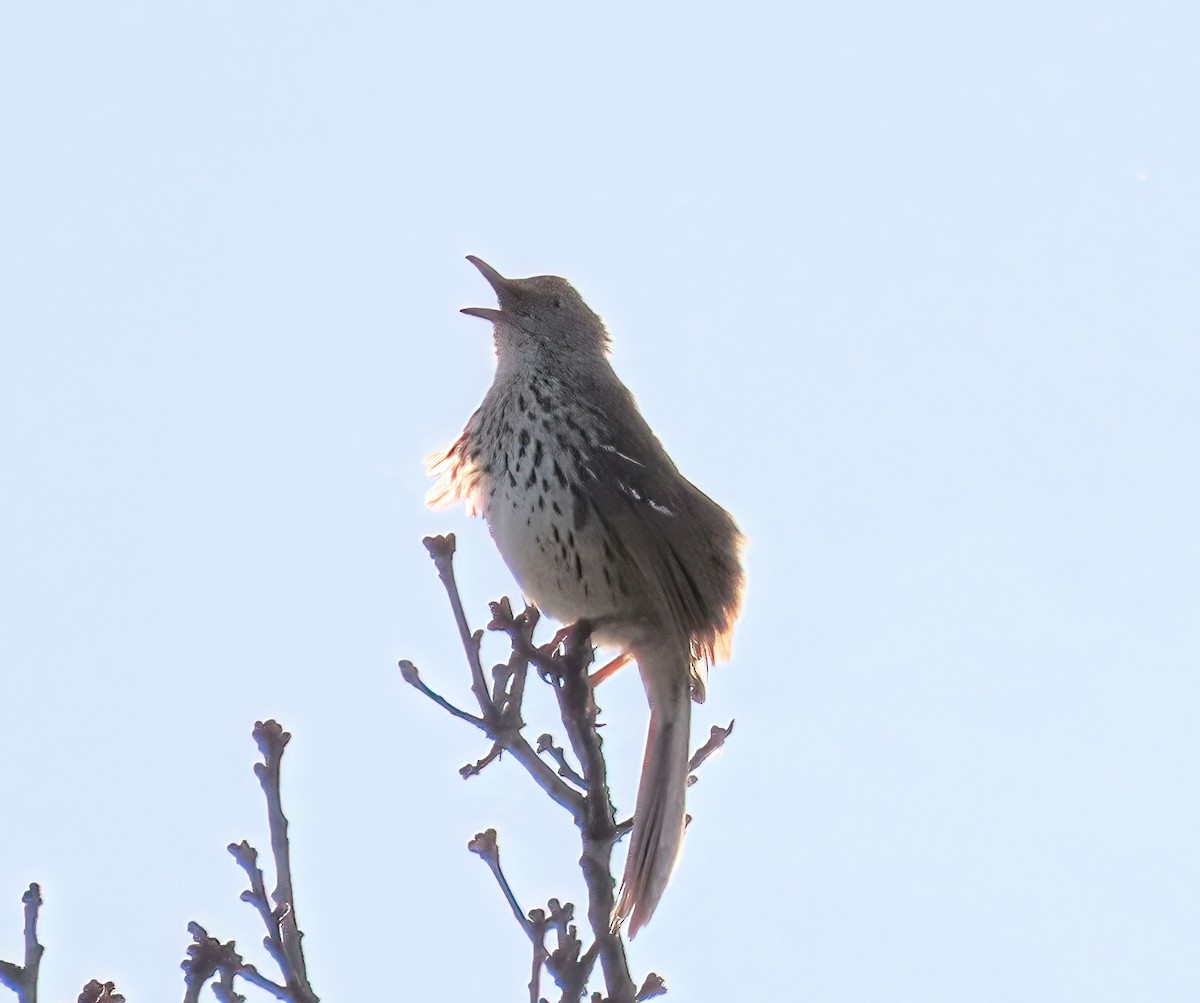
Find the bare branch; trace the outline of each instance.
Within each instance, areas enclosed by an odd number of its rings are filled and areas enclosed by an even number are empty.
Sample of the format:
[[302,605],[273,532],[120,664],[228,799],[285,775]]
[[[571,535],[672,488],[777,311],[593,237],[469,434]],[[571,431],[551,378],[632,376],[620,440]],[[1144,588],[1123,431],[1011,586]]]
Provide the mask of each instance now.
[[[453,715],[485,731],[494,744],[482,759],[461,769],[463,777],[475,775],[504,752],[510,752],[552,799],[569,810],[580,832],[582,851],[580,864],[588,892],[587,916],[594,940],[585,952],[574,923],[574,907],[551,898],[548,912],[538,909],[525,914],[500,866],[494,829],[476,835],[468,846],[488,864],[512,911],[533,946],[530,999],[537,1003],[542,968],[552,975],[562,992],[561,1001],[576,1001],[582,997],[598,960],[607,988],[605,1003],[635,1003],[638,992],[630,974],[620,930],[612,924],[615,885],[610,865],[615,842],[631,829],[632,821],[617,824],[611,802],[593,692],[587,673],[593,656],[589,625],[583,622],[560,631],[551,644],[538,647],[532,640],[539,613],[531,606],[515,617],[508,599],[491,604],[490,630],[507,634],[512,650],[509,660],[493,668],[491,687],[485,681],[480,654],[482,633],[469,627],[453,572],[454,537],[427,537],[425,543],[447,593],[467,658],[480,717],[465,713],[426,687],[410,662],[399,663],[405,680]],[[553,686],[569,744],[580,767],[576,769],[548,733],[540,737],[535,751],[523,735],[522,704],[529,666]],[[665,992],[661,979],[650,977],[640,992]],[[557,772],[539,756],[545,754],[557,767]],[[546,943],[553,932],[553,949]]]
[[232,941],[225,944],[210,936],[200,924],[193,922],[187,926],[194,943],[187,948],[187,957],[181,964],[185,977],[185,990],[184,1003],[198,1003],[204,985],[223,971],[236,971],[242,967],[242,960]]
[[38,942],[37,933],[38,912],[42,904],[39,884],[31,883],[22,897],[24,922],[23,929],[24,951],[22,965],[0,960],[0,982],[16,993],[18,1003],[37,1003],[39,969],[44,947]]
[[570,902],[561,904],[557,898],[551,898],[548,903],[550,915],[549,927],[556,932],[556,945],[546,960],[546,966],[562,990],[561,1003],[577,1001],[584,991],[593,966],[593,959],[585,964],[579,963],[582,944],[577,935],[577,929],[573,922],[574,916],[574,906]]
[[115,984],[111,982],[101,983],[97,980],[91,980],[85,986],[77,999],[76,1003],[126,1003],[125,996],[115,991]]
[[559,765],[558,774],[577,786],[582,791],[586,791],[586,783],[576,770],[567,762],[564,751],[560,746],[554,746],[552,736],[548,733],[544,733],[538,739],[537,750],[538,754],[547,754]]
[[582,799],[579,793],[562,780],[555,772],[540,759],[534,750],[521,734],[507,731],[495,736],[495,740],[503,744],[505,750],[511,753],[555,802],[567,809],[577,819],[582,810]]
[[532,637],[534,628],[541,616],[536,607],[528,606],[516,618],[512,615],[510,601],[505,598],[489,605],[494,619],[487,625],[489,630],[505,633],[509,638],[515,654],[527,664],[533,664],[542,676],[555,674],[559,671],[554,659],[554,651],[558,646],[557,639],[549,645],[539,647],[533,644]]
[[667,987],[665,981],[655,973],[650,973],[646,978],[638,992],[635,998],[636,1003],[641,1003],[654,997],[667,993]]
[[[526,606],[522,613],[514,618],[509,600],[505,597],[490,606],[492,618],[488,625],[489,630],[502,629],[512,637],[515,631],[526,647],[532,647],[532,638],[534,630],[540,618],[540,614],[536,607]],[[509,664],[512,671],[512,682],[508,697],[509,705],[514,709],[519,720],[526,683],[529,661],[522,653],[518,646],[514,645]]]
[[487,727],[483,719],[477,717],[456,707],[431,689],[421,680],[416,666],[411,661],[401,660],[398,664],[403,679],[441,707],[454,716],[469,723],[486,732]]
[[268,925],[269,938],[282,957],[277,959],[296,1003],[319,1003],[309,983],[302,947],[303,936],[296,919],[294,890],[290,864],[290,845],[288,837],[288,821],[282,809],[280,780],[282,755],[291,737],[275,720],[255,723],[254,736],[265,762],[254,767],[267,801],[270,837],[276,872],[276,887],[272,895],[275,907],[271,914],[273,923]]
[[242,842],[228,845],[227,849],[246,874],[250,882],[250,888],[241,893],[240,900],[254,906],[269,934],[264,940],[264,946],[281,971],[286,971],[288,962],[279,935],[275,912],[268,900],[263,872],[258,865],[258,851],[244,840]]
[[468,850],[476,854],[487,863],[502,891],[517,921],[528,936],[533,940],[534,932],[530,922],[521,908],[509,883],[500,866],[497,834],[495,829],[489,829],[481,833],[477,833],[473,839],[468,842]]
[[490,694],[486,684],[480,659],[480,645],[483,631],[472,632],[469,627],[455,578],[453,567],[453,557],[456,547],[455,534],[443,536],[425,537],[423,542],[433,561],[448,596],[471,671],[472,679],[472,689],[486,720],[491,704]]
[[193,941],[181,966],[185,973],[185,1003],[198,1003],[203,986],[213,979],[212,991],[221,1003],[240,1003],[244,998],[235,991],[235,979],[240,978],[287,1003],[320,1003],[308,980],[301,943],[303,936],[296,922],[287,820],[281,805],[281,759],[291,736],[275,721],[257,722],[252,733],[265,760],[254,767],[267,802],[268,820],[277,885],[269,900],[257,850],[244,840],[227,848],[248,877],[250,886],[240,898],[255,908],[268,934],[262,943],[281,971],[285,983],[279,984],[259,972],[254,965],[245,962],[232,941],[222,944],[197,923],[188,924]]
[[580,823],[583,851],[580,864],[588,891],[588,919],[598,947],[601,966],[611,1003],[633,1003],[634,991],[622,938],[611,922],[614,909],[614,882],[611,872],[611,855],[618,835],[607,780],[607,768],[596,723],[598,709],[594,700],[594,691],[587,681],[587,669],[593,656],[589,625],[582,622],[564,634],[564,651],[553,663],[559,674],[555,687],[561,714],[572,747],[583,769],[583,778],[588,792],[584,799],[584,816]]
[[536,909],[530,911],[529,918],[533,931],[531,938],[533,949],[531,963],[531,976],[529,986],[529,993],[530,1003],[539,1003],[541,996],[540,992],[541,972],[546,963],[548,956],[545,945],[545,940],[547,924],[544,910]]
[[494,743],[492,747],[484,757],[472,764],[467,764],[460,768],[459,772],[463,779],[468,779],[481,773],[484,768],[494,760],[500,757],[503,751],[502,745],[498,743]]
[[[454,538],[452,533],[445,537],[426,537],[424,543],[433,559],[450,601],[471,671],[473,682],[472,689],[479,703],[482,716],[479,720],[457,709],[421,683],[415,667],[406,659],[399,664],[405,679],[455,716],[479,727],[504,751],[508,752],[522,765],[549,796],[578,819],[582,811],[582,796],[541,759],[522,734],[521,708],[515,697],[524,693],[524,672],[513,672],[513,689],[505,696],[503,706],[496,705],[485,683],[479,655],[480,631],[472,632],[466,619],[453,571]],[[527,611],[518,618],[513,618],[507,599],[492,605],[493,616],[502,619],[504,626],[495,629],[512,630],[517,637],[527,637],[537,619],[536,612]],[[480,769],[496,757],[490,753],[478,765]],[[479,771],[471,769],[464,775],[469,776]]]
[[[733,730],[735,722],[731,720],[728,726],[723,728],[717,725],[711,726],[709,739],[694,753],[689,762],[689,772],[697,770],[699,766],[723,747],[727,739]],[[697,779],[689,775],[689,787]]]

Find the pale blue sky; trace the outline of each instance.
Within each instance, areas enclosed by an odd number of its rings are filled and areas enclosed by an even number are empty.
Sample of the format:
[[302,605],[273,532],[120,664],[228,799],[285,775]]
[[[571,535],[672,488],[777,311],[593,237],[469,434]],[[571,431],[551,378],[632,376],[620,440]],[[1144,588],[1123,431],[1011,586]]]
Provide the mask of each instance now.
[[[131,1000],[176,1000],[191,918],[267,963],[226,842],[266,842],[249,733],[256,717],[275,716],[296,734],[285,765],[303,929],[315,988],[326,999],[522,999],[529,949],[467,838],[492,825],[522,903],[580,897],[571,824],[508,762],[465,784],[454,773],[486,745],[402,686],[394,662],[408,656],[446,694],[466,698],[466,673],[421,535],[457,531],[463,587],[477,622],[511,583],[481,523],[425,510],[422,458],[456,434],[492,378],[487,327],[455,311],[492,302],[467,252],[510,274],[563,273],[611,325],[615,364],[683,471],[734,512],[749,537],[750,592],[732,663],[716,670],[696,730],[737,717],[736,737],[691,793],[695,822],[675,884],[631,953],[636,972],[664,972],[675,1000],[798,999],[820,1003],[1186,1000],[1200,994],[1200,807],[1198,789],[1200,305],[1200,8],[1190,3],[724,5],[117,3],[11,5],[0,17],[0,672],[0,957],[18,955],[21,890],[43,883],[46,998],[70,999],[88,977],[113,978]],[[645,705],[632,673],[602,690],[618,802],[628,809],[640,758]]]

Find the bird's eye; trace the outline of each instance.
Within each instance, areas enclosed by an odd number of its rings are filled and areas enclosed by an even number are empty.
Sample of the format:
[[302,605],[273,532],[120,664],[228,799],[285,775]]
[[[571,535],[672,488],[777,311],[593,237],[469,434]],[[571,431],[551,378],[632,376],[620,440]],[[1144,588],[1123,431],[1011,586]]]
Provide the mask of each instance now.
[[556,309],[561,309],[561,300],[559,297],[555,297],[552,302],[553,307]]

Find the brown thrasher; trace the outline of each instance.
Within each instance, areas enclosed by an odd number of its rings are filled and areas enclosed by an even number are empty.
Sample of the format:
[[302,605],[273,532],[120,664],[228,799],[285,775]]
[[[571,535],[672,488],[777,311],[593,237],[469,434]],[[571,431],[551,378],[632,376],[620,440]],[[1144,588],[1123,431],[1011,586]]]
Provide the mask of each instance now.
[[497,365],[494,382],[459,438],[433,461],[429,470],[440,478],[428,498],[433,506],[463,501],[471,514],[483,514],[500,552],[528,598],[564,624],[587,620],[595,643],[636,659],[650,706],[649,729],[624,877],[614,912],[614,925],[629,917],[631,937],[651,918],[671,875],[682,842],[689,757],[690,700],[703,701],[708,664],[728,657],[733,624],[739,614],[744,579],[739,556],[742,538],[731,516],[679,473],[607,360],[609,337],[602,322],[567,281],[554,275],[509,280],[477,257],[469,257],[497,293],[500,309],[468,308],[461,311],[493,323]]

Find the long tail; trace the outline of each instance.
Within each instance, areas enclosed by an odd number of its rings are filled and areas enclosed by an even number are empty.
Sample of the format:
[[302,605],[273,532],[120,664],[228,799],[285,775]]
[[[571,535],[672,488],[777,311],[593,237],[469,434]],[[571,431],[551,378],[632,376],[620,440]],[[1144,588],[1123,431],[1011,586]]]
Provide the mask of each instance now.
[[637,796],[632,834],[621,888],[614,911],[614,926],[630,917],[629,932],[631,939],[651,918],[668,883],[680,851],[685,823],[685,800],[689,762],[691,701],[689,675],[691,654],[686,646],[664,644],[645,651],[634,651],[650,705],[649,731]]

